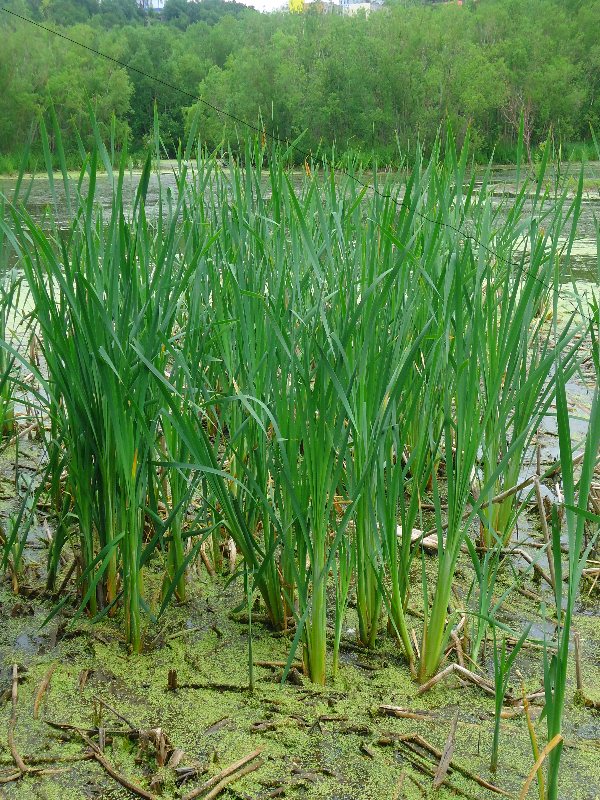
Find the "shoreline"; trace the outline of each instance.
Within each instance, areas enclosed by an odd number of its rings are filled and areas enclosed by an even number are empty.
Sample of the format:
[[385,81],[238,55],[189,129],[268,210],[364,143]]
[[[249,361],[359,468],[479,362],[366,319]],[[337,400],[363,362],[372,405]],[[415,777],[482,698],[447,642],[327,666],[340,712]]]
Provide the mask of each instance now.
[[[593,187],[600,191],[600,160],[583,162],[579,161],[567,162],[560,162],[569,166],[580,166],[584,164],[585,168],[597,170],[598,174],[586,180],[595,183]],[[176,159],[161,160],[159,170],[153,169],[151,174],[171,174],[173,170],[178,164]],[[517,163],[502,163],[500,164],[492,164],[491,173],[508,172],[517,168]],[[48,180],[48,173],[40,168],[40,172],[27,172],[23,174],[23,179],[32,180]],[[391,173],[403,171],[399,167],[391,165],[377,170],[377,175],[384,176]],[[16,181],[20,175],[17,171],[7,173],[0,173],[0,181]],[[125,171],[132,176],[139,176],[142,172],[142,167],[137,165]],[[537,164],[524,164],[520,165],[524,175],[531,170],[535,170]],[[290,170],[291,174],[301,176],[305,174],[305,170],[298,165]],[[74,169],[68,169],[67,174],[69,178],[77,179],[81,171]],[[475,168],[475,173],[483,173],[487,168],[487,164],[477,164]],[[56,169],[53,173],[53,179],[62,180],[62,172]],[[105,177],[109,174],[103,170],[97,169],[97,177]],[[366,168],[360,174],[374,173],[372,169]],[[336,168],[337,171],[343,174],[348,171],[341,168]],[[270,170],[264,169],[261,173],[268,175]],[[556,166],[557,162],[550,162],[551,166]],[[585,189],[586,179],[584,177],[584,191]],[[320,166],[319,173],[323,171]]]

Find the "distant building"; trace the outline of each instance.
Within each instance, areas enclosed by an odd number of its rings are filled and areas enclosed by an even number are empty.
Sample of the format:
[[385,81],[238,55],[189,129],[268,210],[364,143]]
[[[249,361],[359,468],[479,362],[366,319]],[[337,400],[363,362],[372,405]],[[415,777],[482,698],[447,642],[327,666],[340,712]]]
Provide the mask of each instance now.
[[363,12],[368,16],[371,11],[376,11],[381,10],[384,6],[384,0],[370,0],[370,2],[362,0],[289,0],[289,6],[291,11],[301,12],[303,10],[313,9],[321,13],[335,13],[349,16],[353,16]]
[[373,8],[371,2],[346,2],[342,9],[344,14],[352,16],[364,12],[367,16]]
[[138,0],[138,3],[141,8],[147,11],[162,11],[165,4],[165,0]]

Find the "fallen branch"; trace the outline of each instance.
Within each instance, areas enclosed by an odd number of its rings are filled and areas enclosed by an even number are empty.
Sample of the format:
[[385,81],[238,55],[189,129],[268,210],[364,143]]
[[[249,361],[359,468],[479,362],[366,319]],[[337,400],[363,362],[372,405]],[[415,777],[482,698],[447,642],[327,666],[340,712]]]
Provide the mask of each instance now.
[[[99,728],[83,728],[67,723],[61,723],[49,720],[44,720],[45,724],[59,731],[74,732],[80,735],[93,736],[99,735]],[[135,729],[109,729],[103,728],[104,734],[108,737],[121,736],[132,739],[139,739],[142,731]]]
[[[436,771],[427,756],[419,748],[414,742],[408,740],[401,742],[405,748],[402,752],[402,757],[411,765],[413,769],[433,779],[435,776]],[[453,793],[461,796],[469,800],[475,799],[460,787],[447,782],[445,787]],[[427,791],[419,784],[423,797],[429,796]]]
[[[540,577],[542,577],[554,592],[554,587],[552,579],[534,559],[522,548],[517,548],[512,551],[514,555],[520,555],[533,569]],[[567,580],[566,576],[562,580]]]
[[116,770],[105,757],[101,752],[97,745],[87,736],[80,731],[78,731],[79,734],[91,750],[93,757],[105,770],[112,778],[129,791],[146,800],[156,800],[156,796],[135,784]]
[[[91,759],[92,758],[91,754],[80,754],[82,755],[66,756],[30,756],[28,755],[23,757],[24,761],[29,765],[36,765],[36,766],[60,763],[73,763]],[[5,764],[12,764],[12,758],[10,759],[2,759],[0,763]]]
[[[449,767],[483,787],[493,792],[506,797],[512,797],[512,795],[494,784],[489,782],[452,760]],[[436,758],[441,760],[443,753],[418,734],[413,734],[402,741],[407,742],[412,741],[433,754]]]
[[[529,477],[510,488],[503,491],[489,500],[481,504],[479,508],[483,509],[493,504],[497,504],[502,502],[509,497],[530,485],[536,476],[529,476]],[[420,506],[422,510],[435,511],[436,509],[436,505],[431,503],[421,503]],[[447,510],[447,504],[441,504],[439,507],[443,510]],[[543,476],[546,477],[553,473],[548,472]],[[557,471],[560,471],[560,467]]]
[[223,789],[230,784],[240,779],[246,775],[262,766],[263,762],[260,760],[249,764],[232,775],[224,779],[210,792],[205,796],[204,800],[214,800]]
[[[542,688],[538,691],[529,693],[525,699],[530,703],[536,700],[540,699],[545,698],[545,692]],[[520,706],[522,701],[520,697],[506,697],[505,695],[504,702],[509,706]]]
[[12,773],[6,776],[0,777],[0,784],[4,784],[16,781],[23,777],[23,772],[19,770],[18,772]]
[[435,719],[437,715],[427,710],[414,709],[410,709],[389,705],[381,705],[379,708],[379,712],[386,715],[404,719],[410,719],[423,721],[428,720]]
[[490,500],[480,505],[481,509],[488,507],[489,505],[501,503],[506,499],[520,491],[522,489],[530,485],[534,480],[538,476],[532,475],[510,488],[500,493]]
[[36,428],[38,424],[37,421],[26,427],[19,428],[17,432],[8,442],[7,447],[10,447],[15,444],[17,440],[28,434]]
[[10,751],[14,762],[20,773],[27,773],[29,769],[18,752],[14,739],[14,732],[16,727],[17,717],[18,687],[18,667],[15,663],[12,668],[12,684],[11,695],[12,703],[11,716],[8,725],[8,731],[7,738]]
[[231,684],[207,683],[186,683],[184,684],[178,684],[176,689],[201,690],[221,692],[244,693],[248,692],[248,686],[243,686]]
[[[541,477],[542,479],[546,479],[555,475],[562,472],[562,465],[559,459],[555,464],[550,467]],[[573,467],[579,464],[583,460],[585,453],[580,453],[577,457],[573,458],[572,465]]]
[[52,770],[41,767],[36,767],[28,765],[18,751],[16,745],[14,736],[17,720],[18,688],[18,667],[15,663],[12,668],[12,678],[11,699],[12,703],[11,714],[8,725],[7,736],[7,741],[12,758],[18,771],[0,778],[0,783],[8,783],[19,779],[25,775],[56,775],[65,770]]
[[115,709],[104,700],[96,695],[94,695],[92,700],[94,700],[104,707],[125,724],[126,724],[131,731],[137,730],[135,726],[123,715]]

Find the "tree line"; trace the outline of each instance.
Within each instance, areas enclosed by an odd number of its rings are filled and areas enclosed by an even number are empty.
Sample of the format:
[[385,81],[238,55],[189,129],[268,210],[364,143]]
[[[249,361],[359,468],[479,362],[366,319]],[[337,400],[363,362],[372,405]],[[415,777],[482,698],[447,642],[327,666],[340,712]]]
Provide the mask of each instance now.
[[247,120],[267,133],[298,142],[301,150],[358,154],[363,160],[375,157],[379,163],[397,161],[399,152],[419,142],[427,149],[447,120],[460,140],[468,129],[478,157],[510,161],[522,118],[529,150],[544,146],[549,130],[570,156],[576,144],[589,142],[600,121],[600,0],[469,0],[464,4],[389,1],[382,11],[351,17],[327,13],[316,3],[303,14],[278,13],[262,14],[235,2],[168,0],[161,15],[142,11],[134,0],[10,0],[9,8],[133,68],[127,69],[4,12],[0,14],[0,169],[16,161],[34,122],[53,105],[74,159],[79,151],[78,135],[89,136],[89,104],[106,134],[112,129],[118,143],[128,139],[130,152],[140,151],[151,138],[156,107],[165,152],[173,156],[194,112],[200,113],[200,135],[207,148],[238,149],[250,131],[236,120]]

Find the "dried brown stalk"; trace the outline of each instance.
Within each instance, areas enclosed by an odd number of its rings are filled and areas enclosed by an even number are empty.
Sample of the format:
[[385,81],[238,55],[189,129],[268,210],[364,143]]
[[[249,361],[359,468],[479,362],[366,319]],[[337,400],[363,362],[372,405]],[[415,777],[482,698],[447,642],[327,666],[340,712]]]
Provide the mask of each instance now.
[[18,685],[18,667],[15,663],[12,668],[12,682],[11,695],[12,703],[11,716],[8,725],[8,743],[11,754],[16,766],[21,773],[26,773],[30,770],[23,760],[17,749],[14,739],[14,735],[17,719]]
[[433,780],[433,788],[436,789],[444,783],[451,763],[455,745],[457,725],[458,721],[458,715],[456,715],[453,720],[449,734]]
[[562,734],[556,734],[550,742],[544,747],[529,774],[519,796],[519,800],[525,800],[532,782],[539,771],[544,761],[549,754],[563,739]]
[[417,691],[417,694],[423,694],[450,675],[455,673],[460,677],[476,685],[489,695],[494,696],[495,692],[493,685],[489,682],[475,673],[456,663],[452,663],[446,667],[427,682],[421,685]]
[[39,715],[39,709],[42,701],[49,687],[52,676],[57,666],[57,663],[53,663],[50,667],[43,678],[37,691],[34,703],[33,718],[37,719]]
[[551,581],[551,588],[556,592],[556,580],[551,542],[541,490],[541,485],[538,477],[535,475],[534,482],[535,491],[540,517],[541,527],[545,545],[545,551],[547,556],[549,569],[549,574]]
[[576,667],[576,683],[577,691],[582,694],[583,692],[583,682],[581,664],[580,639],[578,631],[574,633],[574,639],[575,665]]
[[405,719],[423,720],[421,721],[430,720],[437,717],[436,715],[429,711],[425,710],[404,708],[390,705],[381,705],[379,708],[379,712],[385,715]]

